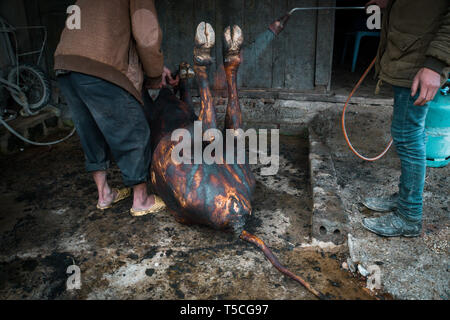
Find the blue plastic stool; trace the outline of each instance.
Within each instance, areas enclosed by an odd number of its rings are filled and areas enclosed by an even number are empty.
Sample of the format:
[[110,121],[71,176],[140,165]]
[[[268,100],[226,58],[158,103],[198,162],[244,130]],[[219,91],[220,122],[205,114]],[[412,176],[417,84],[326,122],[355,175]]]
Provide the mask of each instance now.
[[352,67],[351,72],[355,72],[356,64],[359,51],[360,44],[361,38],[365,36],[374,37],[380,37],[380,32],[376,31],[359,31],[355,32],[347,33],[346,35],[343,53],[341,59],[341,64],[343,64],[346,55],[348,44],[349,37],[354,35],[355,37],[355,42],[353,56]]

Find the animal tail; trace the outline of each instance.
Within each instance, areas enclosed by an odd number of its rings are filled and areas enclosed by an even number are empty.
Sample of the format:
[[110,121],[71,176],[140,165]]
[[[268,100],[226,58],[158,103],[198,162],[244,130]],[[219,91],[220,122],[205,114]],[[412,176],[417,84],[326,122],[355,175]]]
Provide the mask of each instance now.
[[301,277],[295,274],[290,271],[280,263],[276,257],[263,241],[254,235],[251,234],[244,230],[243,230],[240,236],[241,239],[251,243],[258,247],[258,248],[262,250],[268,260],[272,263],[274,267],[282,273],[301,284],[309,291],[320,299],[326,299],[326,296],[321,293],[315,289],[307,282]]

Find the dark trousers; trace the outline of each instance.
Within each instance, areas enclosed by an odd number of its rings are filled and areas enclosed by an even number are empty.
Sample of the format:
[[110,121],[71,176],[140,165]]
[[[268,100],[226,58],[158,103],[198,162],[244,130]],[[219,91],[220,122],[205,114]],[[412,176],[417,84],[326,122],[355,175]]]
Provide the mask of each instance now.
[[107,170],[113,157],[122,173],[124,184],[129,187],[148,181],[149,170],[151,159],[150,136],[150,129],[141,104],[129,93],[120,87],[99,78],[75,72],[71,72],[57,77],[60,89],[68,104],[74,124],[81,141],[86,160],[86,170],[89,172]]

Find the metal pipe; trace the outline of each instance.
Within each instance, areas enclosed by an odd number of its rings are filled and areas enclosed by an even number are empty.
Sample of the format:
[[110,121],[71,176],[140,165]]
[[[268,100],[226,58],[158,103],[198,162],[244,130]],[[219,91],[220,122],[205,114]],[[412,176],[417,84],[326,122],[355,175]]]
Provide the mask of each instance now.
[[295,11],[314,10],[333,10],[331,9],[338,10],[362,10],[366,8],[364,7],[358,7],[354,6],[356,7],[300,7],[292,9],[289,13],[290,16]]
[[297,7],[299,8],[294,8],[280,18],[276,20],[271,24],[269,26],[269,30],[276,36],[282,31],[284,30],[286,24],[290,17],[295,11],[316,10],[361,10],[366,8],[364,7]]

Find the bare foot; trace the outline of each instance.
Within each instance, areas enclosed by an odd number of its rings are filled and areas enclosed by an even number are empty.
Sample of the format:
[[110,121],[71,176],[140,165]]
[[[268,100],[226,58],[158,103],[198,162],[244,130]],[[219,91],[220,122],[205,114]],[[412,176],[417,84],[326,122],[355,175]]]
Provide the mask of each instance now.
[[113,191],[114,190],[108,187],[108,190],[106,190],[101,193],[99,193],[98,206],[101,207],[101,208],[110,206],[114,201],[117,197],[117,192]]
[[150,209],[155,203],[155,197],[152,193],[152,195],[145,196],[139,199],[136,199],[135,197],[133,204],[132,209],[136,211],[144,211]]

